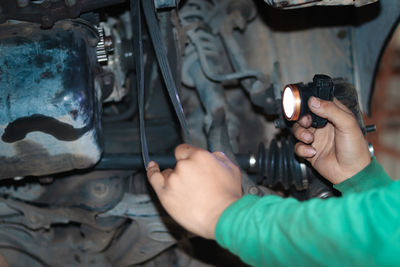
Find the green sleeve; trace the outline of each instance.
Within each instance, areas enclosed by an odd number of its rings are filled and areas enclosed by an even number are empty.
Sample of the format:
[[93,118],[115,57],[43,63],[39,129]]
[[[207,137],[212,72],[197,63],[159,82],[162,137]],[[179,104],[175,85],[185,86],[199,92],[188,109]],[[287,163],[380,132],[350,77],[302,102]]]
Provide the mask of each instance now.
[[341,183],[334,186],[334,188],[345,194],[357,192],[361,192],[382,186],[386,186],[394,181],[387,175],[382,166],[378,163],[374,157],[369,165],[357,174],[349,179]]
[[240,257],[247,264],[258,266],[400,266],[400,182],[394,182],[385,187],[379,187],[356,194],[352,193],[347,194],[340,198],[332,198],[324,200],[314,199],[304,202],[300,202],[291,198],[286,199],[276,196],[261,197],[248,195],[235,202],[224,211],[217,224],[215,235],[218,243]]

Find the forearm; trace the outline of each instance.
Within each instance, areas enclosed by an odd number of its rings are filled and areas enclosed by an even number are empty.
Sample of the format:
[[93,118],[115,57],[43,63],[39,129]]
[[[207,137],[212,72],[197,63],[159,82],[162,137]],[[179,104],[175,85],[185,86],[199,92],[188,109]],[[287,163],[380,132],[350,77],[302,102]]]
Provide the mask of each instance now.
[[391,263],[395,260],[400,261],[393,257],[400,248],[400,234],[397,228],[400,222],[398,212],[400,202],[398,198],[399,184],[395,183],[390,186],[358,194],[350,194],[344,197],[325,200],[315,199],[305,202],[299,202],[294,199],[285,199],[274,196],[269,196],[262,198],[255,196],[246,196],[232,204],[221,216],[216,229],[216,236],[217,242],[242,258],[246,263],[259,266],[304,266],[327,265],[332,266],[347,265],[370,266]]

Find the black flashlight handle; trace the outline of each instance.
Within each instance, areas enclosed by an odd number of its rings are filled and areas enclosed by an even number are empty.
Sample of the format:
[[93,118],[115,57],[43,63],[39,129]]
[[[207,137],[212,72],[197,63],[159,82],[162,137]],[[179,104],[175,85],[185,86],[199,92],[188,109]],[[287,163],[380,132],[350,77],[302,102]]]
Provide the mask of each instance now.
[[325,75],[318,74],[313,77],[313,82],[306,84],[296,84],[297,88],[298,87],[301,100],[300,108],[300,117],[309,113],[312,117],[312,127],[317,128],[325,126],[327,122],[327,119],[320,117],[315,114],[311,112],[308,106],[308,101],[311,96],[314,96],[324,100],[332,101],[334,94],[334,85],[332,80],[329,76]]
[[[334,92],[334,85],[332,80],[329,76],[325,75],[318,74],[314,76],[313,81],[312,92],[314,90],[313,95],[319,98],[324,100],[331,101],[333,100]],[[318,116],[311,112],[310,111],[312,118],[312,127],[316,128],[325,126],[327,122],[327,119]]]

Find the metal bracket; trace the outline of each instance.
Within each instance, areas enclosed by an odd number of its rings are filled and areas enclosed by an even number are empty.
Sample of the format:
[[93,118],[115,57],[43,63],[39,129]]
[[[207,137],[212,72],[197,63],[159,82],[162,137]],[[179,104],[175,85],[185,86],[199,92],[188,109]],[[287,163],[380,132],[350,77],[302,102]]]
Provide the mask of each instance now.
[[175,0],[154,0],[154,2],[156,9],[160,9],[173,8],[177,7],[177,1]]

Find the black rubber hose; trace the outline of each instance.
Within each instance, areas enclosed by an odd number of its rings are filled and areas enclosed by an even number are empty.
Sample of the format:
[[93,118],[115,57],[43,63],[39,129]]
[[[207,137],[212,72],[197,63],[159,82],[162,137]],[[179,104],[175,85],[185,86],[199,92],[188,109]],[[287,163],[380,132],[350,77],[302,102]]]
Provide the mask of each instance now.
[[126,0],[83,0],[81,4],[81,13],[87,12],[106,7],[119,4],[126,2]]
[[[105,154],[102,158],[100,162],[95,166],[95,169],[100,170],[111,170],[115,169],[122,170],[140,170],[144,169],[143,159],[141,154],[137,153],[138,154]],[[159,164],[161,169],[169,168],[173,168],[176,163],[175,156],[168,154],[149,154],[151,159]],[[251,169],[250,161],[251,155],[245,154],[237,154],[236,156],[238,163],[242,169],[247,170]]]

